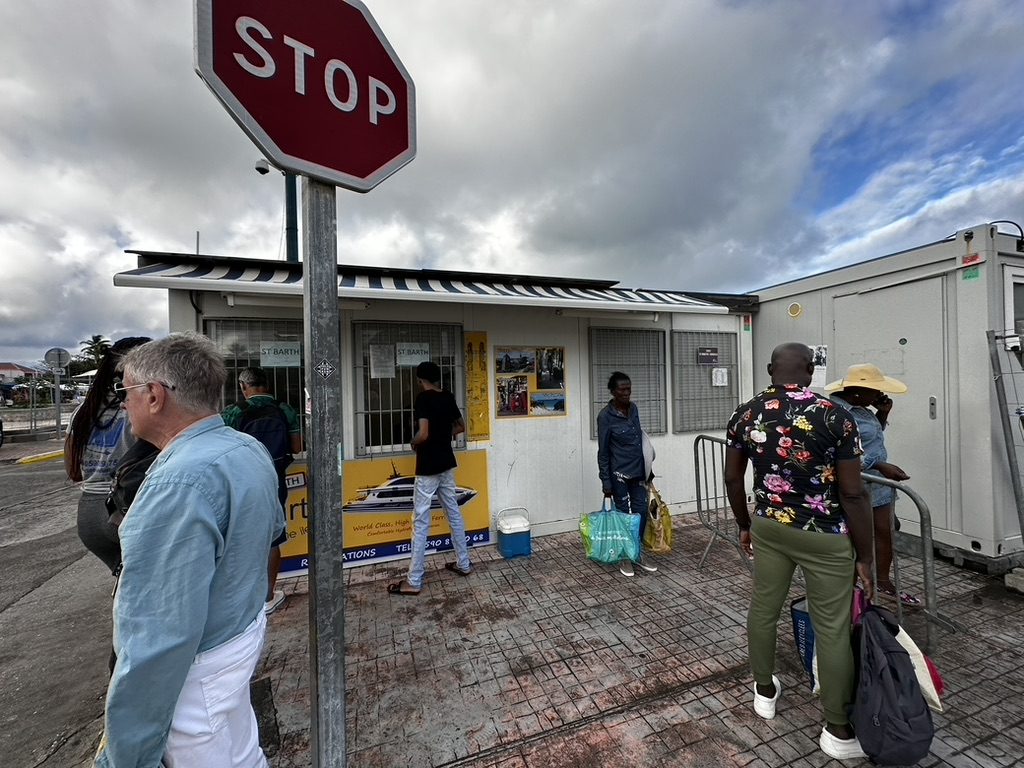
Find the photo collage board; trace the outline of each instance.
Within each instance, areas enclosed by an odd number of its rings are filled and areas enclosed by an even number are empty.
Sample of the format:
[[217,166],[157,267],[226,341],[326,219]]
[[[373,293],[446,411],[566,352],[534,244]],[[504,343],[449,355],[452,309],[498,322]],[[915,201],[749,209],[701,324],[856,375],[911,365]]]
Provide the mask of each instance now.
[[495,346],[493,358],[495,367],[496,418],[550,417],[566,415],[565,396],[565,347],[509,346]]

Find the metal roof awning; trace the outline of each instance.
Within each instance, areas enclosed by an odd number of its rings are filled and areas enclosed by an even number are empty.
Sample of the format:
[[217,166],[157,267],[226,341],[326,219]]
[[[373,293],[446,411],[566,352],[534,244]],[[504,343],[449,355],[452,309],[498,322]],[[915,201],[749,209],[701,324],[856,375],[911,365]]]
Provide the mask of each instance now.
[[[728,313],[728,307],[674,291],[619,288],[613,281],[476,273],[436,270],[397,269],[338,265],[338,297],[343,300],[408,300],[548,307],[552,309],[649,312]],[[139,268],[114,274],[114,285],[192,291],[212,291],[227,295],[251,295],[255,298],[286,297],[301,298],[303,294],[302,264],[285,262],[143,251],[127,251],[139,256]]]

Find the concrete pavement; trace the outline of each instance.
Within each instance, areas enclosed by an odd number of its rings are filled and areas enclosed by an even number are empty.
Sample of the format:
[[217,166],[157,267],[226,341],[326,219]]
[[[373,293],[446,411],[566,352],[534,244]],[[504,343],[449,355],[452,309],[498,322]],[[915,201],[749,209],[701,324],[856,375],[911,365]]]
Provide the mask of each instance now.
[[[779,623],[779,671],[784,689],[777,717],[769,723],[753,715],[745,643],[745,613],[752,583],[733,549],[717,543],[702,572],[695,568],[709,535],[692,516],[676,516],[674,552],[657,560],[662,570],[629,579],[585,559],[577,533],[533,539],[533,558],[506,561],[492,548],[474,551],[475,573],[467,579],[443,570],[444,556],[430,557],[427,582],[419,597],[388,596],[384,586],[404,573],[403,563],[362,567],[346,571],[347,765],[359,768],[466,766],[481,768],[554,768],[574,766],[745,766],[749,768],[868,765],[867,761],[832,762],[816,747],[823,717],[796,657],[788,615]],[[1007,591],[1000,579],[936,563],[940,610],[964,626],[957,634],[937,630],[933,657],[947,682],[946,712],[935,716],[937,733],[930,756],[918,765],[970,768],[1019,765],[1024,752],[1022,725],[1024,597]],[[283,609],[271,616],[266,655],[259,674],[270,679],[279,738],[271,747],[274,768],[308,766],[308,605],[304,578],[288,584],[291,594]],[[905,589],[921,592],[921,564],[909,558],[902,563]],[[908,614],[903,625],[923,644],[922,616]]]
[[[658,561],[661,571],[629,578],[585,559],[577,533],[534,539],[532,558],[505,561],[494,548],[474,550],[475,574],[465,579],[443,569],[445,555],[429,557],[426,587],[418,597],[387,596],[384,585],[405,573],[402,562],[346,570],[347,765],[355,768],[469,766],[480,768],[558,768],[562,766],[811,766],[868,765],[867,761],[832,762],[816,748],[822,715],[797,662],[788,616],[779,623],[779,671],[784,690],[776,719],[767,723],[753,715],[745,643],[745,613],[751,581],[731,547],[716,543],[703,570],[695,567],[710,535],[689,515],[676,516],[674,551]],[[963,626],[957,634],[939,630],[933,656],[947,683],[946,712],[935,717],[937,733],[930,756],[919,765],[970,768],[1018,765],[1024,753],[1021,698],[1024,693],[1024,596],[1007,591],[1000,580],[938,562],[936,572],[940,610]],[[273,768],[309,766],[308,598],[305,577],[283,582],[290,598],[270,619],[266,649],[254,686]],[[22,745],[22,754],[50,760],[45,765],[80,765],[69,756],[88,754],[99,735],[106,641],[96,644],[92,667],[74,645],[41,651],[38,638],[11,635],[4,647],[8,671],[13,658],[27,659],[47,681],[89,667],[97,692],[73,717],[8,690],[8,718],[64,717],[80,726],[60,729],[65,761],[48,744]],[[88,559],[78,563],[33,599],[37,607],[59,605],[57,595],[85,590],[98,593],[96,611],[109,610],[106,579],[85,579],[73,569],[97,565]],[[14,443],[0,448],[0,464],[57,449],[51,445]],[[904,588],[921,593],[920,562],[903,560]],[[924,636],[920,615],[908,614],[904,625],[921,644]],[[22,600],[7,614],[9,622],[33,605]]]

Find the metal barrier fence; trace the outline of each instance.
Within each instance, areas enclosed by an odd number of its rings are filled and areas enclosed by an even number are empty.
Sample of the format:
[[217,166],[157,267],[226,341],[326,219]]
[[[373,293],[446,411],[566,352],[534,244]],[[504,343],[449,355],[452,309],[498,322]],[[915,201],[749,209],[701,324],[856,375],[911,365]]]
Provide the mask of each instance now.
[[[729,505],[724,483],[724,473],[726,441],[721,438],[699,434],[694,443],[697,512],[701,524],[713,534],[698,565],[698,569],[702,568],[713,544],[720,539],[734,547],[747,570],[752,572],[751,562],[745,555],[739,543],[739,531]],[[939,613],[935,585],[932,527],[929,508],[921,496],[909,486],[873,475],[862,474],[863,481],[891,487],[899,494],[903,494],[912,500],[917,508],[920,524],[921,553],[925,601],[923,611],[925,618],[925,653],[933,649],[932,624],[938,624],[953,632],[958,628],[955,622]],[[894,584],[897,596],[901,591],[898,558],[894,543],[893,552]],[[902,603],[896,597],[897,615],[902,624],[903,618]],[[890,518],[890,526],[894,526],[895,514]]]

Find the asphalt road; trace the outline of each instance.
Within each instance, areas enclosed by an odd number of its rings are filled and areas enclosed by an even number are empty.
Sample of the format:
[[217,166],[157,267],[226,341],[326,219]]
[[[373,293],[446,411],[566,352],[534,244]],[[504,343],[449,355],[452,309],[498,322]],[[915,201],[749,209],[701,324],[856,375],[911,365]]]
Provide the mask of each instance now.
[[79,491],[66,480],[61,461],[29,465],[0,464],[0,765],[16,768],[66,768],[90,764],[101,729],[111,631],[111,575],[103,564],[84,549],[76,534],[75,521]]

